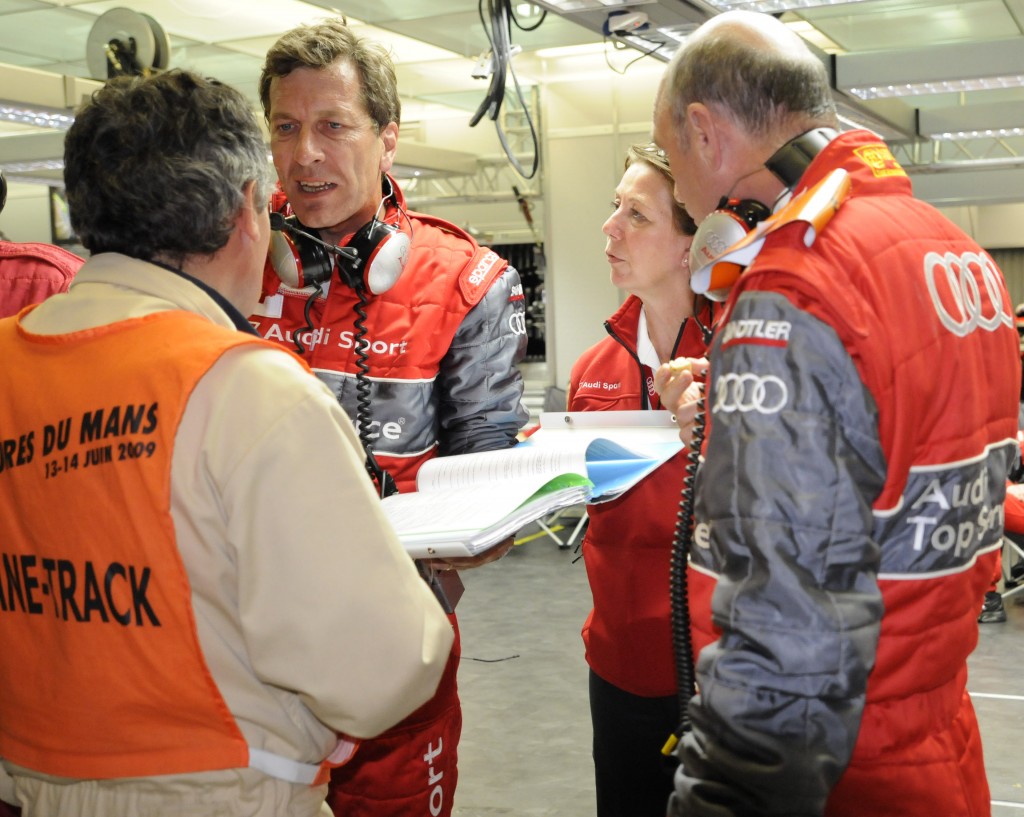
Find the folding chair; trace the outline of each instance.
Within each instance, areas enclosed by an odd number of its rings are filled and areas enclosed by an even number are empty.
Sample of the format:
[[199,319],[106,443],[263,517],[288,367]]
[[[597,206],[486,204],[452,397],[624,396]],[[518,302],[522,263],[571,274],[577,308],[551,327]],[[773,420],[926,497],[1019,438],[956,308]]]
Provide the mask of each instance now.
[[1004,600],[1014,595],[1024,591],[1024,534],[1013,533],[1006,531],[1003,538],[1002,563],[1003,584],[1004,588],[1002,595]]
[[[546,519],[538,520],[537,524],[550,538],[554,540],[560,549],[566,549],[572,547],[588,521],[585,504],[562,509],[550,515]],[[554,529],[563,516],[576,511],[580,511],[580,516],[567,540],[563,540],[558,534],[559,530]]]

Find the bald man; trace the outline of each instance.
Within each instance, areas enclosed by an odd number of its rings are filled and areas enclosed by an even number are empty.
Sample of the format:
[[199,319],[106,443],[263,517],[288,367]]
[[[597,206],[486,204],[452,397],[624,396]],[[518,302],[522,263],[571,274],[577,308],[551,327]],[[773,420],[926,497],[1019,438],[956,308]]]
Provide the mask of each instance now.
[[[827,71],[801,40],[772,16],[732,11],[706,22],[673,57],[653,112],[655,140],[669,155],[677,197],[699,224],[691,266],[694,287],[707,286],[727,304],[712,346],[706,400],[710,421],[697,488],[689,596],[697,647],[696,688],[681,743],[670,813],[687,817],[863,817],[977,817],[991,813],[980,735],[966,687],[966,660],[977,641],[977,612],[998,557],[1007,470],[1014,456],[1020,369],[1012,306],[1000,272],[984,250],[931,207],[913,198],[909,178],[878,135],[861,130],[839,133]],[[663,403],[674,408],[685,437],[693,430],[692,375],[665,367],[656,376]],[[744,232],[723,238],[743,215],[767,236],[732,266],[713,265]],[[951,360],[958,361],[956,378],[944,375]]]

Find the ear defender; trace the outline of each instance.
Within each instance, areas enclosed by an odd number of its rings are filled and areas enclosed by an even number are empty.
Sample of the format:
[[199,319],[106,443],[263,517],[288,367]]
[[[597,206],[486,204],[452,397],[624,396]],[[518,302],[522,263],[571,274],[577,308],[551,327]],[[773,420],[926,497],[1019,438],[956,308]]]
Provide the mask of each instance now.
[[739,265],[726,263],[714,264],[715,260],[720,257],[759,223],[771,215],[771,209],[759,201],[748,199],[741,200],[722,198],[716,210],[707,216],[699,225],[690,248],[691,290],[716,301],[723,301],[742,270]]
[[360,228],[346,247],[337,247],[321,240],[300,224],[294,215],[286,217],[279,213],[271,213],[272,230],[269,256],[274,271],[285,285],[297,289],[320,285],[329,280],[335,265],[335,256],[341,281],[356,290],[366,290],[373,294],[381,294],[391,288],[401,275],[409,252],[410,238],[396,226],[388,225],[375,219]]
[[342,280],[355,289],[363,285],[373,294],[380,294],[392,288],[400,276],[407,261],[411,238],[398,227],[387,224],[375,218],[357,231],[347,246],[358,252],[358,259],[348,264],[339,264]]
[[276,274],[286,286],[298,289],[319,285],[329,280],[334,266],[333,260],[325,248],[304,237],[301,233],[293,232],[292,229],[300,229],[295,215],[281,219],[280,228],[272,230],[269,252],[271,264]]

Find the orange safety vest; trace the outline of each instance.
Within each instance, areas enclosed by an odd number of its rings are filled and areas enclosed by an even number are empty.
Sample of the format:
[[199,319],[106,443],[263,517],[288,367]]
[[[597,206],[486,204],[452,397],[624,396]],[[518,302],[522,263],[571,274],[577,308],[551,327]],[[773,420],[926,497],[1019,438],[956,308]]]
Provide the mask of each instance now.
[[189,773],[251,766],[293,782],[324,783],[328,769],[249,748],[205,661],[196,628],[187,573],[179,553],[170,508],[171,462],[176,431],[193,389],[210,367],[228,350],[260,339],[226,330],[192,313],[172,310],[67,335],[43,336],[26,333],[17,317],[0,321],[0,343],[5,359],[0,375],[0,393],[17,397],[0,403],[0,640],[4,655],[0,668],[0,756],[24,768],[59,777],[103,779]]

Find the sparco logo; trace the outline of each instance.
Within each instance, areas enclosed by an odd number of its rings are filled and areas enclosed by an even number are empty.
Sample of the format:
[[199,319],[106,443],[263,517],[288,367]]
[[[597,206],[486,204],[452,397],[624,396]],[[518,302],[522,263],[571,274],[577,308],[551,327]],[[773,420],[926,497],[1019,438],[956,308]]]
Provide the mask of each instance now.
[[961,338],[979,328],[988,331],[995,331],[1002,323],[1012,328],[1014,321],[1003,303],[999,272],[987,256],[974,253],[966,253],[960,256],[950,253],[928,252],[924,259],[924,274],[930,296],[943,327]]
[[498,255],[490,250],[478,263],[469,276],[469,282],[475,286],[483,282],[487,274],[498,260]]
[[770,375],[763,376],[750,373],[728,373],[716,379],[713,412],[746,412],[753,411],[763,414],[777,413],[784,407],[788,399],[788,390],[785,383],[778,377]]

